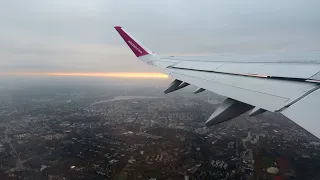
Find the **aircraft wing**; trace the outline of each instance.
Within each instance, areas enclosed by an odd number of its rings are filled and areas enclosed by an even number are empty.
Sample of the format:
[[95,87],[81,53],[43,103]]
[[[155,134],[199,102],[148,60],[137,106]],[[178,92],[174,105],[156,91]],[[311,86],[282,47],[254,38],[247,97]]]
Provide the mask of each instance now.
[[[253,116],[268,111],[275,112],[279,112],[286,116],[319,138],[320,138],[320,103],[320,65],[313,61],[320,57],[315,54],[307,54],[300,57],[298,56],[275,56],[267,57],[273,61],[266,61],[263,56],[252,56],[247,58],[239,59],[239,56],[208,56],[196,57],[160,56],[155,54],[143,45],[120,26],[116,26],[115,28],[136,56],[142,61],[150,65],[156,66],[164,69],[166,74],[175,79],[165,91],[165,93],[169,93],[187,86],[191,84],[199,88],[194,92],[197,93],[207,90],[211,91],[220,95],[228,97],[216,110],[206,122],[207,127],[213,125],[229,120],[246,112],[251,111],[248,115]],[[302,61],[282,61],[288,58],[294,58]],[[308,63],[301,62],[308,59]]]

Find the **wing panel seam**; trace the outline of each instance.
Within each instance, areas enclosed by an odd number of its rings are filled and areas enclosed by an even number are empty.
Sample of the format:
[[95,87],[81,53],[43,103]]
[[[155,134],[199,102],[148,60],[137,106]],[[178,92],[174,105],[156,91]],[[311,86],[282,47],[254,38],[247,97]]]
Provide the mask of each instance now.
[[190,77],[199,79],[207,81],[212,82],[219,84],[220,84],[231,87],[240,89],[249,91],[262,94],[268,95],[284,99],[288,100],[287,101],[291,99],[284,97],[271,94],[261,92],[252,90],[239,87],[230,85],[215,81],[205,79],[192,76],[179,73],[175,72],[170,73],[172,74],[173,73],[181,75]]
[[222,63],[221,65],[213,69],[213,71],[214,71],[219,68],[225,65],[226,64],[228,63]]

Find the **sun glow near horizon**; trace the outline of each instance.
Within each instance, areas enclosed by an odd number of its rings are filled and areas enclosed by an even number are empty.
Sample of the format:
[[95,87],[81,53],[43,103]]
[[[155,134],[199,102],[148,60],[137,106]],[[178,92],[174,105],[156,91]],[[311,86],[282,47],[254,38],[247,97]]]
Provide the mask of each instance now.
[[98,77],[117,78],[139,78],[144,79],[142,78],[153,79],[167,79],[168,77],[169,76],[161,73],[145,72],[0,72],[0,76],[17,76],[15,75],[22,76],[73,76],[92,77]]

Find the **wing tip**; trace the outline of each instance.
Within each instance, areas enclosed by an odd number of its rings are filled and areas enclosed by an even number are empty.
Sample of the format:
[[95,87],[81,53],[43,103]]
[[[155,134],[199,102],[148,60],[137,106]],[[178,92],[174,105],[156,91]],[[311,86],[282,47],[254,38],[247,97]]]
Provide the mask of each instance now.
[[113,27],[115,28],[115,29],[127,44],[136,56],[138,57],[150,54],[151,51],[147,49],[137,40],[131,35],[122,28],[123,27],[118,25]]

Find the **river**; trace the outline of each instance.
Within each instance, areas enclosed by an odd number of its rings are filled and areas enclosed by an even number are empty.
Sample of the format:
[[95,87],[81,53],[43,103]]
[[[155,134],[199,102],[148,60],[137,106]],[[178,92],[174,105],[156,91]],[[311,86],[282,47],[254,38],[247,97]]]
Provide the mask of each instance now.
[[164,97],[148,96],[117,96],[111,99],[97,101],[89,105],[92,106],[103,103],[114,101],[123,100],[138,99],[149,99],[164,98]]

